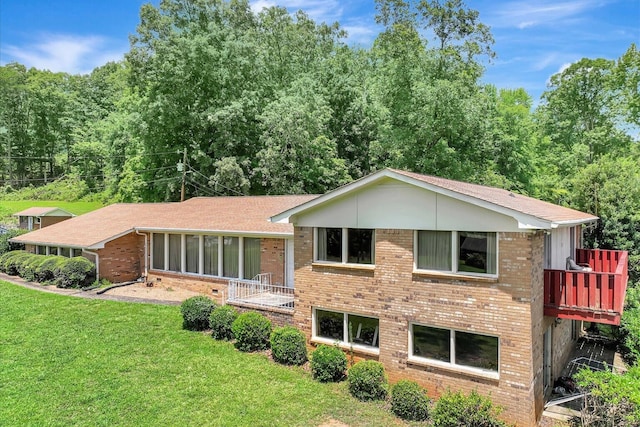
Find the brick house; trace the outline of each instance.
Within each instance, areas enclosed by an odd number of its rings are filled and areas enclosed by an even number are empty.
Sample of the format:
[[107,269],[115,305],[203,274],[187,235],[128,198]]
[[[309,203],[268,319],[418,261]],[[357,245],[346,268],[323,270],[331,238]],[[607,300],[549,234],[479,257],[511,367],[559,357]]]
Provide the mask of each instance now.
[[[540,420],[545,399],[566,363],[578,334],[579,320],[619,324],[626,285],[626,252],[613,251],[589,251],[581,249],[581,227],[596,221],[596,217],[503,190],[389,169],[373,174],[275,216],[272,221],[286,221],[294,224],[295,270],[295,307],[292,324],[305,332],[311,344],[336,344],[360,357],[374,359],[383,363],[392,382],[406,377],[420,382],[435,397],[449,388],[464,391],[478,390],[505,408],[504,417],[520,426],[534,426]],[[591,269],[565,271],[567,258],[591,263]]]
[[195,198],[179,203],[114,204],[58,224],[17,237],[11,241],[25,244],[27,251],[40,254],[70,256],[83,256],[95,262],[98,277],[117,282],[138,280],[157,281],[207,294],[222,302],[228,296],[227,289],[231,279],[240,289],[257,276],[266,283],[293,289],[293,261],[287,262],[293,255],[293,225],[268,222],[270,216],[316,197],[304,195],[300,196],[266,196]]
[[32,207],[12,215],[19,218],[19,228],[27,230],[37,230],[60,222],[74,217],[75,215],[65,210],[55,207]]
[[[181,203],[117,204],[14,238],[34,253],[80,254],[95,261],[101,277],[117,282],[142,278],[205,293],[219,302],[260,309],[278,324],[292,324],[306,333],[310,344],[336,344],[359,357],[382,361],[392,381],[408,377],[421,383],[435,397],[449,388],[467,391],[477,389],[505,408],[504,417],[520,426],[538,425],[544,403],[569,356],[585,320],[619,325],[627,279],[627,252],[581,249],[581,229],[597,220],[595,216],[498,189],[389,169],[385,169],[321,196],[278,196],[195,198]],[[568,258],[591,268],[567,269]]]

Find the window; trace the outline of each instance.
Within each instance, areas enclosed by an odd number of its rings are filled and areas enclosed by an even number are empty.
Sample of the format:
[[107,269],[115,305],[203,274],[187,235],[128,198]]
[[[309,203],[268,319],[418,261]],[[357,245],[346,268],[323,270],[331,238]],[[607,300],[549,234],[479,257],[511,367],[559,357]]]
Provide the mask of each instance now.
[[204,236],[204,274],[217,276],[219,275],[218,266],[218,236]]
[[71,251],[73,251],[73,257],[77,257],[82,256],[82,249],[75,248]]
[[42,255],[46,255],[46,246],[37,246],[36,249],[36,253]]
[[239,237],[233,237],[225,236],[223,239],[223,276],[226,277],[236,278],[239,277]]
[[259,238],[244,238],[244,266],[243,277],[246,279],[252,279],[261,273],[261,247]]
[[52,255],[58,255],[58,247],[50,247],[49,250],[49,254]]
[[198,235],[186,235],[186,272],[193,273],[199,273],[199,240],[200,240]]
[[488,274],[495,275],[497,271],[497,240],[496,233],[486,232],[425,231],[423,231],[417,231],[416,265],[418,269],[479,274]]
[[410,357],[441,363],[456,367],[468,368],[491,373],[497,373],[499,364],[499,341],[498,337],[412,324],[410,330]]
[[153,253],[152,260],[152,268],[157,269],[164,270],[165,267],[164,264],[165,241],[163,233],[152,233],[152,249]]
[[70,248],[66,247],[62,247],[61,246],[59,255],[63,256],[64,257],[69,257],[70,255]]
[[182,243],[182,239],[180,234],[169,234],[169,263],[168,270],[170,271],[181,272],[181,259]]
[[375,242],[373,229],[339,228],[317,228],[316,244],[316,260],[328,262],[360,264],[374,264],[375,257],[374,252]]
[[314,311],[314,337],[327,340],[334,342],[348,343],[377,348],[379,347],[379,320],[375,318],[345,313],[316,309]]

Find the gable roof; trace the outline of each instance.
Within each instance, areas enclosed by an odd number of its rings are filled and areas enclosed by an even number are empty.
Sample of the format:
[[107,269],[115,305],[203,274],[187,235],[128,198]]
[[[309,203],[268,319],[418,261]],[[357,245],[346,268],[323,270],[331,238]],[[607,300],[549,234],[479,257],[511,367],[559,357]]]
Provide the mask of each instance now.
[[385,169],[367,176],[272,217],[271,220],[277,222],[291,222],[294,216],[379,182],[385,179],[392,179],[412,185],[508,216],[512,217],[518,221],[519,228],[526,229],[549,229],[564,225],[580,224],[598,220],[596,216],[498,188],[468,183],[393,169]]
[[11,241],[39,245],[53,245],[92,249],[100,249],[107,242],[134,231],[152,231],[208,233],[232,233],[236,235],[247,235],[281,237],[293,235],[293,226],[289,224],[278,224],[268,221],[271,215],[318,197],[314,195],[300,196],[260,196],[195,198],[182,202],[126,204],[114,204],[17,237]]
[[74,217],[75,215],[63,209],[55,207],[32,207],[27,209],[13,214],[13,216],[30,216],[34,217],[55,216],[65,216]]

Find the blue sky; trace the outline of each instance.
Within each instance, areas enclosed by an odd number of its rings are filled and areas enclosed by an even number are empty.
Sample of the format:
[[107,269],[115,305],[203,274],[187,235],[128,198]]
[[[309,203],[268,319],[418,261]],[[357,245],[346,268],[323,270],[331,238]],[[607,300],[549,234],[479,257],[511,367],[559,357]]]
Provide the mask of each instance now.
[[[511,1],[467,0],[466,5],[480,12],[480,20],[491,27],[496,41],[494,48],[498,56],[487,68],[484,81],[500,88],[524,88],[537,100],[545,88],[550,76],[583,57],[616,59],[634,42],[640,45],[640,0],[515,0]],[[16,61],[30,67],[75,73],[85,73],[111,60],[120,60],[129,47],[128,36],[135,32],[139,19],[139,9],[145,0],[0,0],[0,64]],[[316,21],[339,22],[349,33],[348,43],[369,46],[380,30],[374,21],[375,9],[373,0],[340,1],[336,0],[252,0],[252,7],[257,11],[263,7],[278,4],[294,11],[302,8]]]

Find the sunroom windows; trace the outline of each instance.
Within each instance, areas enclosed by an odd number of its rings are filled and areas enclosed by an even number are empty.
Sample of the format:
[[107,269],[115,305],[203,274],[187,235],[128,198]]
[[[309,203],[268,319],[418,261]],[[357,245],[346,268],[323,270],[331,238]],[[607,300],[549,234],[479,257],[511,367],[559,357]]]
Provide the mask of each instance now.
[[313,339],[317,341],[332,344],[336,343],[341,344],[375,348],[379,348],[379,322],[378,318],[371,317],[341,312],[325,310],[316,308],[313,314]]
[[489,232],[436,231],[424,230],[416,231],[416,257],[415,261],[417,270],[430,270],[456,273],[493,275],[497,275],[497,233]]
[[315,261],[331,263],[356,264],[374,264],[375,258],[375,234],[373,229],[347,228],[328,228],[320,227],[316,229]]
[[495,377],[499,370],[499,337],[415,324],[410,324],[409,357],[412,361],[459,369]]
[[221,277],[251,279],[261,272],[261,239],[255,238],[232,236],[204,235],[167,233],[151,233],[151,265],[152,269]]

